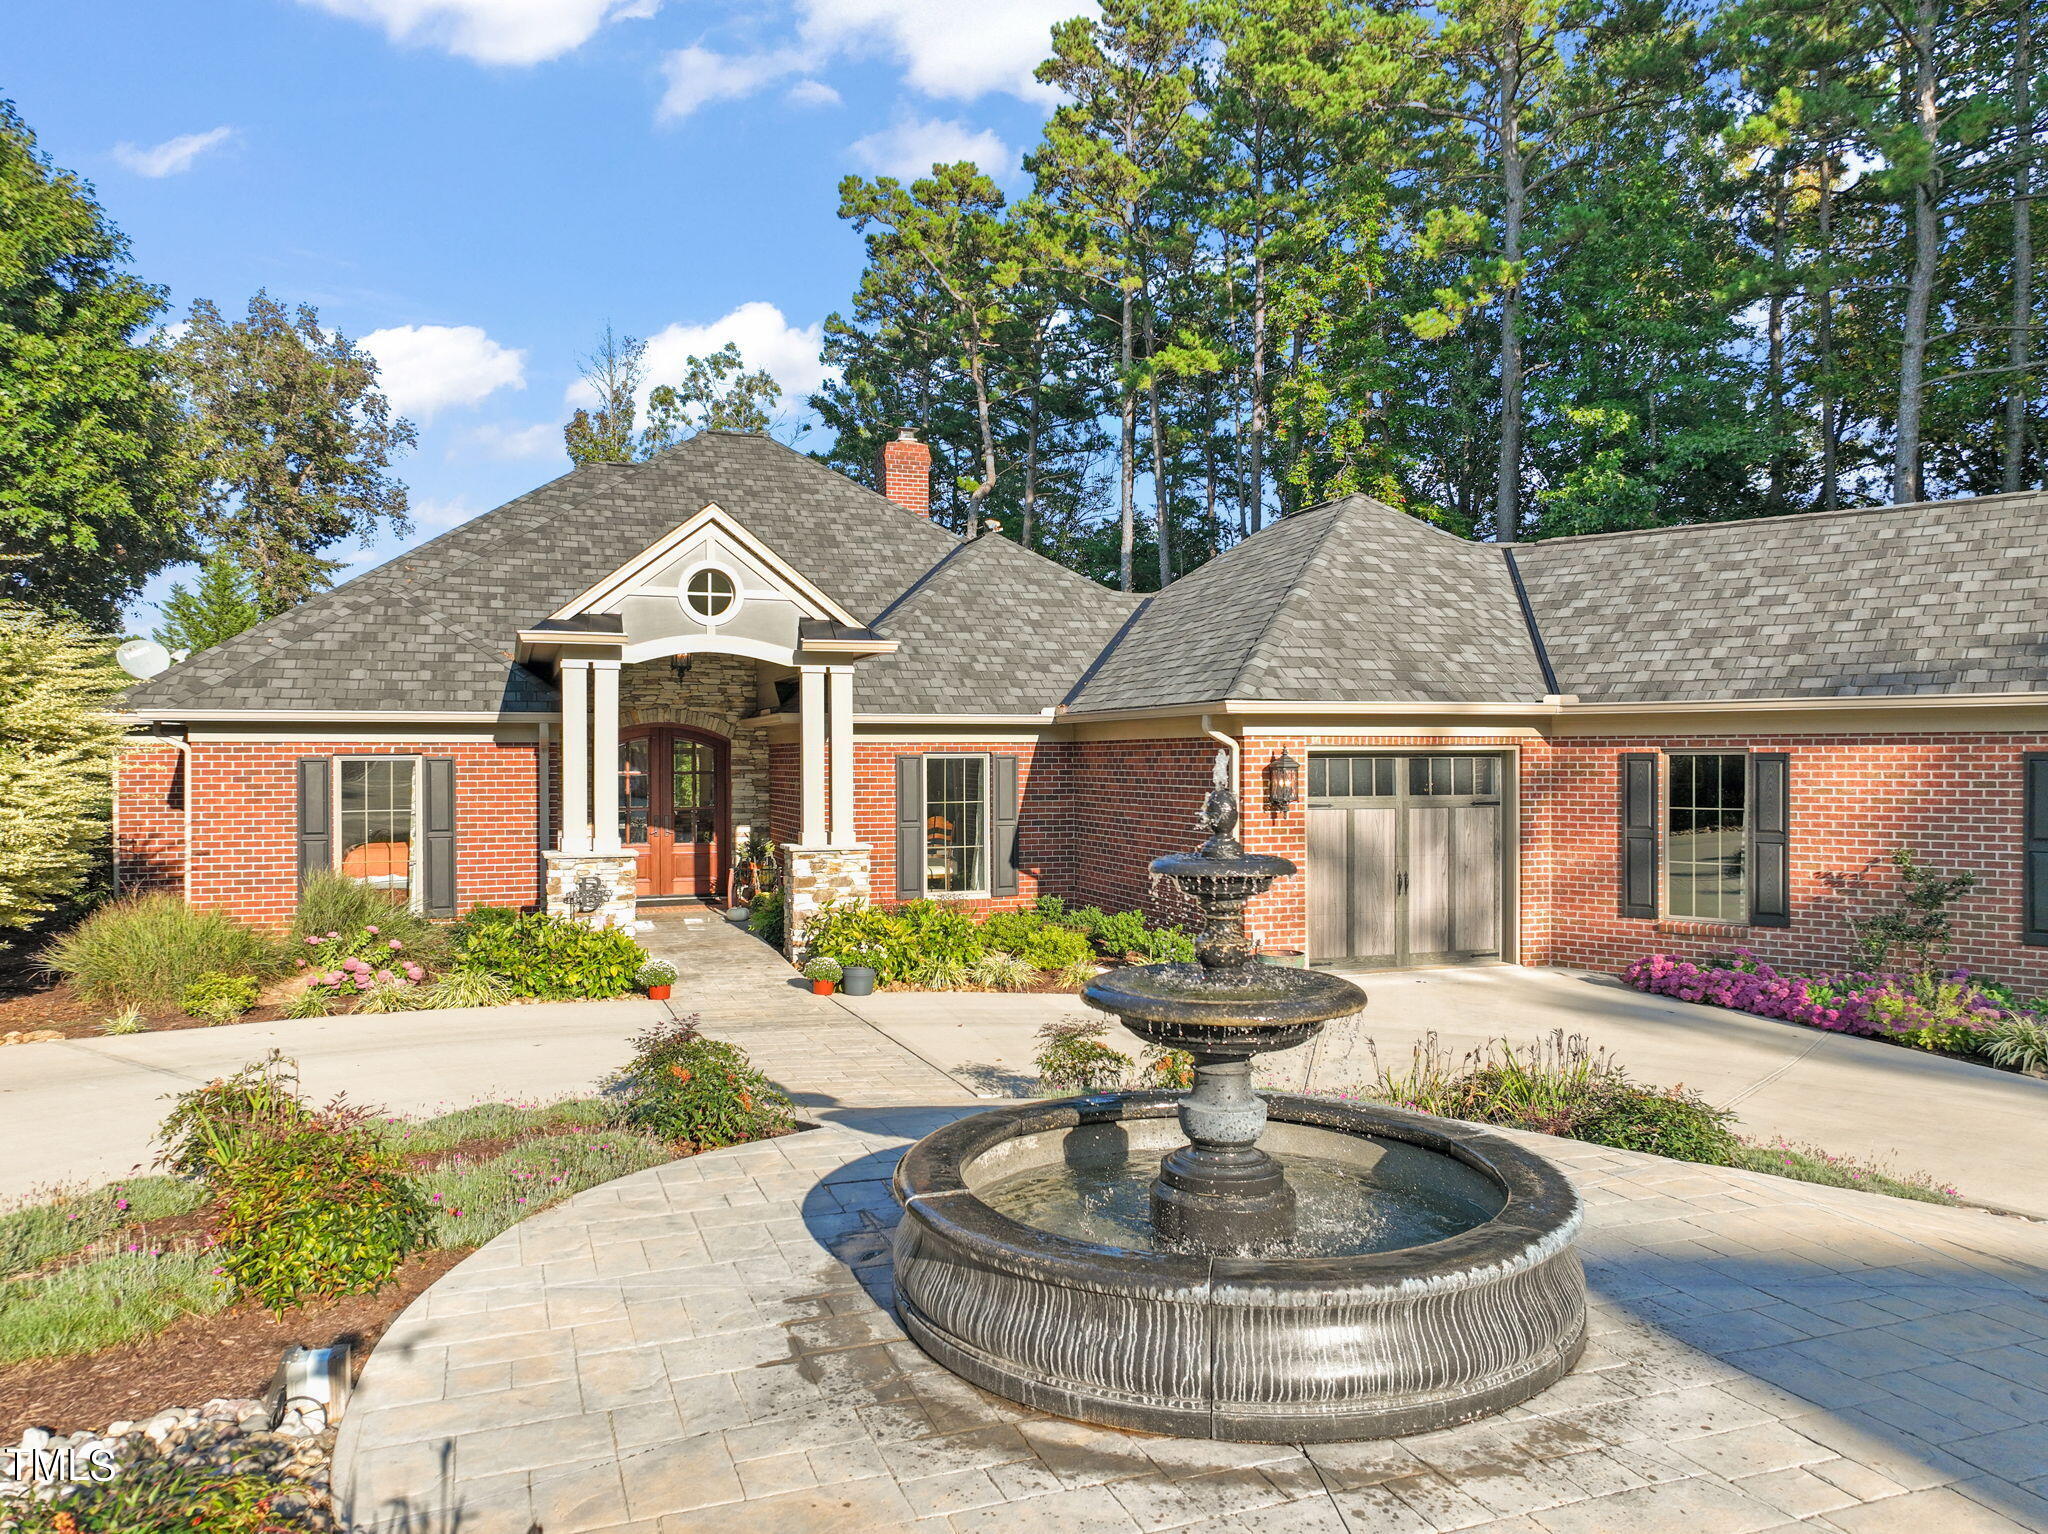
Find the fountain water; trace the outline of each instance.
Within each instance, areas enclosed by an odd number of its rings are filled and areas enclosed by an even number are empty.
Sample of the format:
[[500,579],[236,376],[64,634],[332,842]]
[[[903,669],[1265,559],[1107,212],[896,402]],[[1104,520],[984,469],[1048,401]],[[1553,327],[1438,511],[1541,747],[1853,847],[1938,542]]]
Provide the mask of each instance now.
[[1199,851],[1156,859],[1151,872],[1184,892],[1203,915],[1195,962],[1110,970],[1083,993],[1145,1041],[1194,1056],[1192,1091],[1107,1094],[982,1112],[925,1137],[899,1162],[895,1188],[905,1210],[894,1246],[900,1312],[913,1339],[952,1370],[997,1393],[1069,1417],[1174,1434],[1268,1441],[1328,1440],[1424,1431],[1505,1409],[1566,1373],[1584,1344],[1585,1282],[1571,1243],[1581,1216],[1576,1194],[1550,1164],[1490,1131],[1399,1110],[1254,1093],[1249,1064],[1258,1054],[1295,1047],[1366,1004],[1363,991],[1337,975],[1262,964],[1245,928],[1245,904],[1296,868],[1286,858],[1243,851],[1226,757],[1219,757]]

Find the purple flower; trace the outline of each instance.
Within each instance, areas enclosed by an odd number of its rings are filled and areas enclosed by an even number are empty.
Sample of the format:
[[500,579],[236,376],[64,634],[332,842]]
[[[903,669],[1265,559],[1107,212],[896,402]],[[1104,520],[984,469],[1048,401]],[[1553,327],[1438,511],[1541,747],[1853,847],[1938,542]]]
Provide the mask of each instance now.
[[396,951],[402,949],[402,941],[395,939],[391,939],[388,944],[389,950]]
[[369,935],[374,936],[379,935],[380,929],[375,925],[366,925],[365,932]]

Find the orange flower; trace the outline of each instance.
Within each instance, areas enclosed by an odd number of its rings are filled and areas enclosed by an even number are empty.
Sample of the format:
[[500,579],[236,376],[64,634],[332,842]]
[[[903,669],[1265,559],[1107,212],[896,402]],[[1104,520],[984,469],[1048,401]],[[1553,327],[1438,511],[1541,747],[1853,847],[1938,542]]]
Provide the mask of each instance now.
[[686,1083],[692,1079],[692,1073],[687,1069],[677,1065],[671,1065],[669,1069],[672,1075],[680,1082]]
[[739,1095],[739,1100],[744,1110],[751,1111],[754,1106],[753,1100],[749,1094],[742,1091]]
[[78,1534],[79,1527],[73,1515],[67,1511],[60,1511],[55,1513],[53,1522],[56,1534]]

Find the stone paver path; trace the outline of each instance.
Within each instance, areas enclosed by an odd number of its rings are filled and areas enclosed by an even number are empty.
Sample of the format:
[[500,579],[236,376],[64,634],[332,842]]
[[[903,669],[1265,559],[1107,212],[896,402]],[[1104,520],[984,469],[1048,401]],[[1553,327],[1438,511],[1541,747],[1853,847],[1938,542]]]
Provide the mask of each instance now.
[[[731,1026],[702,1003],[708,1032],[742,1040],[828,1127],[658,1167],[592,1190],[509,1231],[460,1265],[401,1317],[374,1354],[341,1435],[336,1484],[357,1530],[485,1534],[899,1534],[1180,1531],[1184,1534],[1635,1534],[1728,1534],[1797,1528],[1852,1534],[2048,1531],[2048,1226],[1969,1210],[1942,1209],[1535,1137],[1585,1192],[1594,1339],[1578,1372],[1531,1403],[1482,1424],[1405,1440],[1299,1449],[1152,1438],[1050,1419],[990,1397],[936,1367],[900,1334],[888,1306],[889,1172],[906,1141],[963,1110],[958,1086],[848,1013],[793,991],[772,964],[731,983]],[[678,944],[686,962],[715,963],[738,935],[706,925]]]

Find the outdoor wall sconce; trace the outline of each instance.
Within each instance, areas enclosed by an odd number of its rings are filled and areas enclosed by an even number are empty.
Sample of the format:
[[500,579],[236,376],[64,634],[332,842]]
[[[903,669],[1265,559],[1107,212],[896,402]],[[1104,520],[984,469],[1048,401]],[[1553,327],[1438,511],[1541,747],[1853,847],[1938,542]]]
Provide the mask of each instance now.
[[1290,755],[1284,753],[1269,763],[1266,769],[1266,779],[1269,803],[1275,811],[1284,814],[1300,797],[1301,764]]

